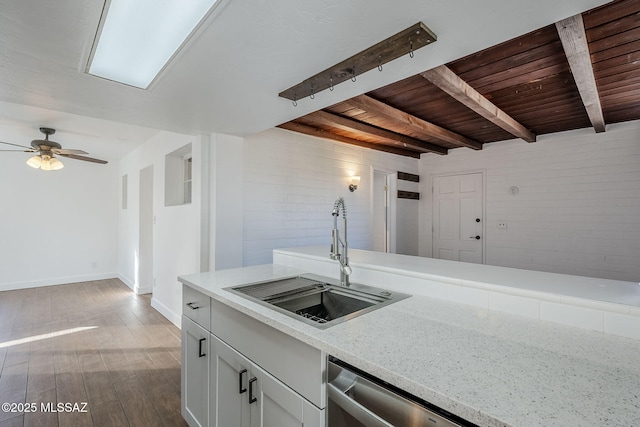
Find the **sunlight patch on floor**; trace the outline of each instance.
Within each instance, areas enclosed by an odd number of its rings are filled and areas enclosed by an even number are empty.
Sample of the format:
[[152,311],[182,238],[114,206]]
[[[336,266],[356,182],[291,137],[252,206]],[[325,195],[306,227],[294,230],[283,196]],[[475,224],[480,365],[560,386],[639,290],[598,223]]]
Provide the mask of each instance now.
[[0,343],[0,349],[22,344],[33,342],[37,341],[56,337],[75,333],[93,329],[98,328],[98,326],[88,326],[86,327],[80,327],[62,330],[54,332],[13,340]]

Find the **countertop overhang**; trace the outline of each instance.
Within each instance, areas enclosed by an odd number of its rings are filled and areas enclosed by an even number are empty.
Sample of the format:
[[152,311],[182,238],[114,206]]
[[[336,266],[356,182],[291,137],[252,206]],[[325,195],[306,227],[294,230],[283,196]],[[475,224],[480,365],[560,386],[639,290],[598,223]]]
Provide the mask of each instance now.
[[[637,308],[640,314],[640,283],[634,282],[519,269],[506,267],[461,262],[430,258],[352,249],[349,253],[350,264],[356,273],[359,266],[382,272],[389,272],[439,281],[444,283],[481,288],[504,288],[513,294],[521,293],[529,295],[530,292],[622,305]],[[325,245],[277,249],[273,250],[275,254],[292,254],[296,256],[330,263],[327,246]]]

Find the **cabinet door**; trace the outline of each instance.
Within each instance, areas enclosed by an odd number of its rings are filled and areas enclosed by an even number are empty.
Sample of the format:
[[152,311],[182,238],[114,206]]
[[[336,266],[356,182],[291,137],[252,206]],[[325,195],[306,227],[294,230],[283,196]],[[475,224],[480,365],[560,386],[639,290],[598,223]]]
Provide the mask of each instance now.
[[211,335],[210,393],[211,397],[210,409],[211,427],[250,427],[249,396],[248,390],[250,377],[250,362],[245,358],[216,337]]
[[191,427],[203,427],[208,426],[208,396],[209,386],[208,382],[209,358],[209,333],[184,315],[182,316],[182,341],[181,350],[182,354],[181,373],[181,411],[184,418]]
[[258,400],[250,406],[251,416],[251,427],[324,427],[323,412],[287,386],[265,371],[255,365],[251,368],[253,375],[257,380],[253,387],[254,397]]

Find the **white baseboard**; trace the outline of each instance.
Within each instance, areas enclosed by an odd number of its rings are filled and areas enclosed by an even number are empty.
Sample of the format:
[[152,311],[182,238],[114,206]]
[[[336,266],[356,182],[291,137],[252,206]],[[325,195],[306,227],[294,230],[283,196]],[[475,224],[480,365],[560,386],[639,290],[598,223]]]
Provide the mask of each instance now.
[[146,287],[142,287],[136,286],[134,287],[134,291],[137,295],[148,294],[149,294],[153,292],[153,287],[150,286]]
[[118,278],[126,285],[132,290],[134,290],[135,286],[133,281],[120,273],[118,273]]
[[116,278],[121,278],[117,273],[113,272],[114,273],[104,273],[88,275],[83,275],[46,279],[42,280],[6,283],[0,283],[0,291],[5,291],[23,289],[41,287],[75,283],[109,279]]
[[157,300],[156,298],[152,297],[151,300],[151,306],[159,312],[170,321],[179,328],[181,328],[181,315],[175,313],[166,306]]
[[117,277],[133,291],[138,295],[153,293],[153,287],[151,286],[141,287],[135,284],[134,281],[127,277],[119,273]]

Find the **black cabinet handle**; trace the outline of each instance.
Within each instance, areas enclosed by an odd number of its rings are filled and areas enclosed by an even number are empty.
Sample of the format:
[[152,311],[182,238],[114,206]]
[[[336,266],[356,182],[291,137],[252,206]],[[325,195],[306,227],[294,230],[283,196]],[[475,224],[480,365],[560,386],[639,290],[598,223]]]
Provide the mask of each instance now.
[[197,306],[197,302],[190,302],[186,304],[189,307],[194,310],[196,310],[200,308],[200,306]]
[[253,383],[257,381],[257,378],[255,377],[249,380],[249,404],[251,404],[257,401],[257,397],[256,399],[253,395]]
[[247,369],[244,369],[239,372],[239,394],[241,394],[247,391],[247,389],[245,388],[243,388],[243,382],[242,380],[243,374],[247,373]]
[[206,354],[202,352],[202,345],[206,340],[206,338],[201,338],[199,341],[199,357],[205,357],[206,355]]
[[472,239],[480,240],[482,238],[478,235],[474,236],[469,237]]

